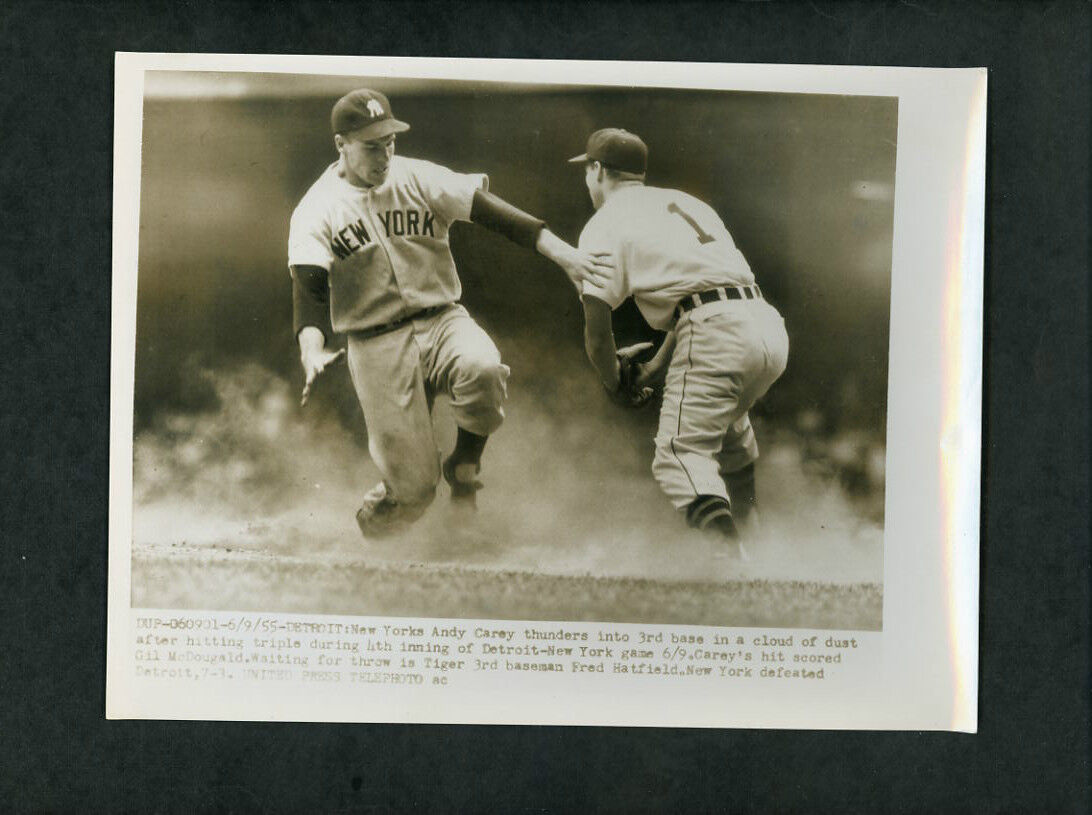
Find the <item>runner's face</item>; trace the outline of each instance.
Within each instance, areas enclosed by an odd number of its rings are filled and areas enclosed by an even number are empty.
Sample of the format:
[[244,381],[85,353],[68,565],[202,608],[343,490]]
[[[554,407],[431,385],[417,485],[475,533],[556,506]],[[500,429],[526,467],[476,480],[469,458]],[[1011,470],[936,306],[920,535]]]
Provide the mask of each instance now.
[[378,186],[384,182],[389,171],[390,163],[395,151],[395,135],[391,134],[383,138],[367,141],[347,137],[342,143],[341,150],[346,166],[353,177],[348,180],[368,186]]

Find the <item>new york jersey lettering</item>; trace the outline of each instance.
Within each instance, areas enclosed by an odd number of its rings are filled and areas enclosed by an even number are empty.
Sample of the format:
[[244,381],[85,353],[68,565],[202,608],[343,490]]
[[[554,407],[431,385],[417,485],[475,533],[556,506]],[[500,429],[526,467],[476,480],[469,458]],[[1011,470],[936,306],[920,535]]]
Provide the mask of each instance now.
[[307,191],[293,213],[289,231],[289,265],[317,265],[329,272],[331,326],[337,333],[362,330],[394,321],[420,309],[457,302],[462,292],[448,240],[448,230],[455,221],[468,220],[475,191],[487,188],[488,180],[483,174],[461,174],[431,162],[395,155],[386,182],[375,188],[354,187],[340,172],[339,162],[331,163]]
[[424,236],[435,237],[434,226],[434,214],[428,210],[407,209],[400,209],[388,210],[378,213],[378,218],[383,225],[387,237],[418,236]]
[[331,241],[331,249],[337,258],[343,259],[372,242],[362,218],[354,222],[336,232]]

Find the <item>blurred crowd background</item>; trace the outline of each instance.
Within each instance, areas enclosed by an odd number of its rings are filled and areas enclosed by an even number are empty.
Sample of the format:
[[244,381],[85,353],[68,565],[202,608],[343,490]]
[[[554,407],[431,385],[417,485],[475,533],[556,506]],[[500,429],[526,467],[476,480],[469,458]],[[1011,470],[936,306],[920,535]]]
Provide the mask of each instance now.
[[[640,134],[650,147],[649,184],[683,189],[707,201],[720,213],[767,296],[786,319],[791,344],[788,370],[755,411],[762,446],[793,450],[804,470],[839,487],[865,518],[882,523],[897,100],[890,98],[623,88],[544,87],[495,83],[241,74],[148,73],[144,109],[137,321],[135,431],[171,439],[168,418],[229,409],[207,373],[259,369],[296,387],[302,382],[291,324],[291,287],[285,259],[289,216],[302,194],[335,156],[328,121],[331,102],[353,87],[370,86],[388,93],[396,115],[413,126],[398,138],[397,151],[463,171],[488,172],[492,191],[546,220],[557,234],[573,243],[592,211],[579,169],[565,163],[597,128],[616,125]],[[578,300],[559,268],[474,225],[460,223],[451,237],[464,289],[463,302],[494,338],[512,370],[513,405],[534,404],[489,454],[565,461],[578,479],[582,460],[611,461],[617,437],[570,432],[593,416],[619,429],[639,459],[650,458],[655,411],[624,415],[606,401],[582,350],[582,318]],[[330,411],[363,452],[367,433],[346,374],[320,380],[315,411]],[[655,337],[630,302],[615,315],[621,342]],[[516,446],[521,421],[554,423],[542,437],[558,440],[529,451]],[[239,452],[221,439],[214,447],[223,458]]]

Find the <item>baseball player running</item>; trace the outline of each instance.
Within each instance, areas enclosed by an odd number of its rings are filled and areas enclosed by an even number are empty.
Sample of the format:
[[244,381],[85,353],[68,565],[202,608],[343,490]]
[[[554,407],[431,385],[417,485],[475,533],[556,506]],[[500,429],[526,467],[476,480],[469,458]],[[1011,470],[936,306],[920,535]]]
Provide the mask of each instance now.
[[[383,478],[365,497],[356,517],[364,536],[380,536],[418,519],[433,499],[441,472],[457,502],[473,507],[485,441],[501,425],[509,371],[492,340],[459,303],[461,286],[448,243],[448,230],[455,220],[471,220],[538,251],[559,265],[577,287],[609,269],[610,259],[580,251],[557,238],[538,220],[489,193],[485,174],[460,174],[433,163],[394,155],[396,134],[409,130],[409,125],[394,118],[387,97],[373,90],[361,89],[347,94],[332,107],[331,122],[338,156],[305,194],[291,217],[288,258],[293,284],[294,321],[305,379],[301,404],[306,404],[314,379],[346,352],[327,349],[324,325],[347,335],[347,363],[368,429],[370,453]],[[448,395],[458,428],[455,449],[441,464],[431,420],[431,404],[438,393]]]
[[[585,153],[569,161],[584,164],[586,184],[596,211],[580,235],[579,248],[613,254],[614,268],[605,282],[583,282],[586,351],[608,392],[622,403],[637,407],[651,398],[651,386],[666,376],[652,471],[662,489],[691,527],[718,533],[742,556],[738,527],[753,519],[756,500],[754,464],[759,452],[747,411],[785,371],[789,343],[781,315],[763,298],[751,270],[720,218],[707,204],[684,192],[645,186],[648,149],[639,137],[622,129],[603,129],[590,135]],[[648,343],[616,351],[610,314],[631,294],[650,326],[668,332],[663,344],[649,363],[637,364],[633,357],[652,347]]]

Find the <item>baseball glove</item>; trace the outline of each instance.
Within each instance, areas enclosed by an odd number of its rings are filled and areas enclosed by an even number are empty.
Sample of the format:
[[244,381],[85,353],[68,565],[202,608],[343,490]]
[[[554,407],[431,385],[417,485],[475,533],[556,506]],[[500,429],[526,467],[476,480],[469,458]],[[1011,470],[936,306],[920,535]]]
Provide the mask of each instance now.
[[640,365],[635,358],[653,348],[653,343],[643,342],[617,350],[617,357],[619,368],[619,384],[617,389],[611,396],[616,402],[625,407],[634,408],[640,408],[647,404],[653,397],[654,389],[646,386],[639,386],[637,382],[640,371]]

